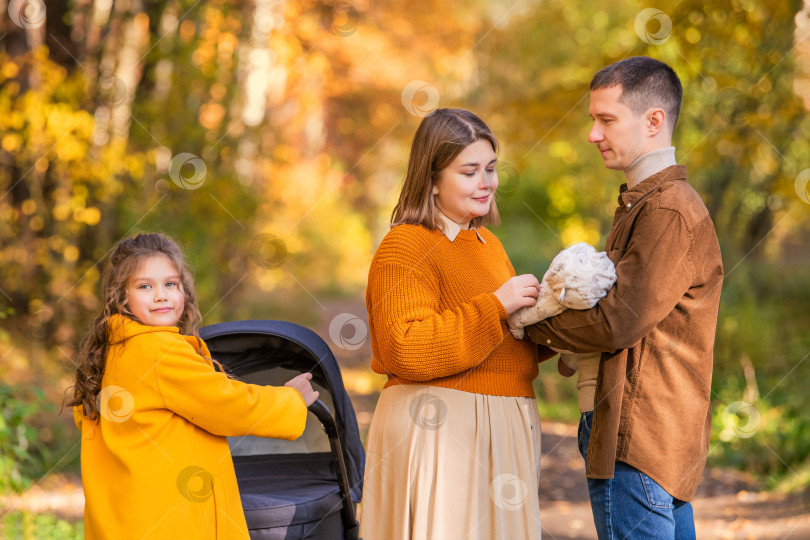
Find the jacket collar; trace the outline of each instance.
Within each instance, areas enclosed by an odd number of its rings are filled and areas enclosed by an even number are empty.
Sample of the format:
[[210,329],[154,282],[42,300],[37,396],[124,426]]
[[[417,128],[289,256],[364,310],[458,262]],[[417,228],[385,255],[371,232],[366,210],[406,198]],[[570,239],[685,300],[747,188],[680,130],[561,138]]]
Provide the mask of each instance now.
[[159,327],[143,325],[127,317],[120,314],[114,314],[108,320],[108,328],[110,332],[110,343],[115,344],[120,343],[132,337],[146,333],[163,332],[179,333],[179,328],[172,326]]
[[626,182],[620,186],[620,193],[618,199],[618,204],[630,208],[643,197],[666,182],[678,180],[686,180],[686,166],[682,165],[673,165],[647,178],[632,188],[628,189]]
[[108,320],[109,337],[111,345],[119,344],[124,342],[128,339],[140,335],[155,333],[164,333],[177,334],[192,346],[196,352],[206,359],[210,359],[211,356],[206,344],[200,339],[193,335],[180,334],[179,328],[175,326],[149,326],[141,324],[127,317],[120,314],[114,314]]

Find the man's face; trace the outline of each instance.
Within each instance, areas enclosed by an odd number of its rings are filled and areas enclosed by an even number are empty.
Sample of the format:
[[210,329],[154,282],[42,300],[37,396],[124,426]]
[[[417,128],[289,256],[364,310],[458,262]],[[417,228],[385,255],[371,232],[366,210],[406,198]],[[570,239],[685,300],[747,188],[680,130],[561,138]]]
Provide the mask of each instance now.
[[602,88],[591,91],[589,113],[594,122],[588,138],[588,142],[595,143],[601,154],[606,167],[615,170],[624,170],[638,157],[646,153],[649,140],[647,136],[648,119],[645,114],[636,115],[626,104],[618,102],[623,92],[621,85],[607,88]]

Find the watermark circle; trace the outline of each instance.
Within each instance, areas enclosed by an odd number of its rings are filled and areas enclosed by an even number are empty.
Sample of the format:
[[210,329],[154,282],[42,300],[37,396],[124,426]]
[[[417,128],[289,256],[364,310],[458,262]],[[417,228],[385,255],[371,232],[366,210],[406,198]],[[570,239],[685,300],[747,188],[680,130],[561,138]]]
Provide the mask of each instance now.
[[356,8],[350,4],[346,3],[337,3],[339,4],[328,5],[324,6],[321,16],[322,22],[324,27],[331,32],[341,37],[346,37],[351,35],[357,30],[360,20],[360,15]]
[[249,244],[249,254],[254,263],[261,267],[269,269],[277,268],[282,266],[286,260],[288,252],[285,242],[280,238],[274,235],[267,233],[263,233],[254,237]]
[[134,409],[134,399],[131,393],[122,387],[114,385],[110,385],[103,388],[100,392],[98,398],[98,405],[99,411],[102,417],[110,422],[119,423],[127,421],[131,416]]
[[748,121],[747,113],[756,109],[756,104],[752,98],[745,93],[736,88],[727,87],[722,89],[717,92],[714,106],[717,116],[725,123],[732,126],[737,125],[745,125]]
[[46,305],[42,307],[37,311],[27,316],[17,318],[17,328],[24,337],[31,341],[40,342],[47,337],[49,330],[49,323],[54,315],[53,309]]
[[169,190],[169,185],[168,181],[164,178],[159,178],[161,179],[156,180],[154,186],[155,191],[161,194],[166,194]]
[[203,160],[199,157],[190,153],[180,153],[172,157],[169,168],[169,175],[173,182],[179,187],[185,190],[195,190],[200,188],[204,183],[207,173],[207,168]]
[[810,168],[807,168],[798,174],[795,181],[795,190],[799,198],[806,204],[810,204]]
[[19,27],[27,29],[35,29],[40,27],[46,20],[46,8],[45,3],[41,0],[11,0],[8,5],[8,13],[10,18]]
[[499,160],[496,164],[496,169],[498,180],[498,186],[497,193],[503,197],[508,197],[516,192],[520,184],[520,173],[514,165],[508,162]]
[[[404,107],[410,114],[419,117],[424,117],[437,108],[440,100],[439,92],[434,86],[427,82],[419,80],[413,80],[406,85],[401,94],[401,100]],[[424,96],[424,101],[417,99],[417,96]]]
[[671,358],[677,354],[682,344],[681,339],[677,337],[660,332],[658,332],[653,340],[653,343],[659,354],[662,359]]
[[176,485],[181,495],[188,500],[192,502],[204,502],[211,498],[213,494],[213,477],[210,472],[199,466],[192,465],[185,468],[181,471],[177,478]]
[[98,96],[101,103],[111,108],[115,108],[125,101],[127,93],[127,89],[125,84],[121,78],[111,74],[103,74],[99,77],[98,86]]
[[667,358],[674,357],[677,353],[680,348],[681,344],[680,340],[673,337],[668,337],[662,346],[658,347],[662,358]]
[[727,428],[731,428],[738,437],[743,438],[750,438],[758,431],[760,424],[760,415],[757,409],[749,403],[742,401],[737,401],[728,405],[723,412],[722,417],[723,424]]
[[[329,326],[329,335],[333,343],[340,348],[347,350],[357,350],[363,346],[369,333],[366,323],[359,317],[350,313],[341,313],[332,319]],[[347,329],[351,330],[350,335],[344,335]]]
[[413,421],[418,427],[428,430],[435,430],[441,427],[447,419],[448,414],[448,410],[447,406],[441,398],[429,392],[416,394],[413,399],[410,405],[409,412]]
[[522,509],[529,497],[529,489],[527,483],[517,476],[509,473],[504,473],[497,476],[490,485],[489,493],[492,500],[499,508],[509,511],[516,511]]
[[[646,8],[637,14],[634,21],[634,28],[636,33],[640,39],[649,44],[658,45],[665,43],[669,38],[671,34],[673,25],[671,19],[667,14],[660,10],[655,8]],[[649,27],[651,21],[657,21],[660,26],[656,32],[650,32]]]

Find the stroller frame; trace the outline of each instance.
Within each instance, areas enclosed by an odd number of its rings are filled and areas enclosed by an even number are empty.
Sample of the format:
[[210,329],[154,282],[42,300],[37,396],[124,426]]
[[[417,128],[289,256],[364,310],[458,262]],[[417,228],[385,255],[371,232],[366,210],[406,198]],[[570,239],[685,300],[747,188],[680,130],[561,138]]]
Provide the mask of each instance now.
[[[248,320],[220,323],[207,326],[200,329],[200,336],[208,345],[213,357],[217,358],[219,339],[240,338],[253,335],[268,338],[279,338],[298,347],[314,360],[321,373],[313,372],[313,379],[319,381],[332,394],[336,409],[334,417],[328,406],[319,399],[307,408],[315,415],[328,438],[341,504],[340,514],[343,525],[343,539],[348,540],[358,540],[359,524],[356,518],[353,490],[359,500],[362,493],[362,473],[364,457],[361,444],[360,449],[359,463],[356,455],[353,456],[353,473],[349,473],[341,435],[346,436],[350,432],[357,432],[356,420],[348,398],[341,399],[345,394],[339,368],[328,346],[316,333],[302,326],[285,321],[265,320]],[[343,408],[342,423],[340,427],[337,419]],[[355,477],[355,488],[351,487],[350,474]],[[248,374],[254,371],[255,365],[246,368]],[[222,362],[227,369],[233,368],[228,363]],[[281,365],[273,365],[270,367],[284,367]],[[351,411],[346,411],[346,403]],[[232,350],[226,354],[234,354]]]

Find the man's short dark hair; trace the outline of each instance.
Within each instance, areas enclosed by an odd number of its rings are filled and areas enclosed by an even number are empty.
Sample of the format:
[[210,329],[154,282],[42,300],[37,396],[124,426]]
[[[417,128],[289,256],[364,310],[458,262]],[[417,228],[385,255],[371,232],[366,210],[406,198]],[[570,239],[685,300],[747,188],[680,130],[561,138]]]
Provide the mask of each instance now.
[[617,86],[622,86],[622,93],[619,102],[626,104],[635,114],[642,114],[651,108],[660,107],[665,111],[673,131],[679,115],[683,91],[681,83],[675,71],[665,63],[649,57],[639,56],[625,59],[608,66],[599,71],[593,78],[590,85],[590,91]]

